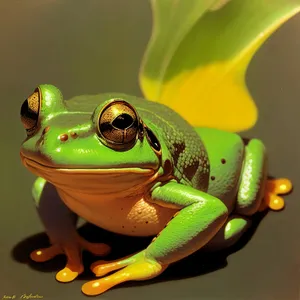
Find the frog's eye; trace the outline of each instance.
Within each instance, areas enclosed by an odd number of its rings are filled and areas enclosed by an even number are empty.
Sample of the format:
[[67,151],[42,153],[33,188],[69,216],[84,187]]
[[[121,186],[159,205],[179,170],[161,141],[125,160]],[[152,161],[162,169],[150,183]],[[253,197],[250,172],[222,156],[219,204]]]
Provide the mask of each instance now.
[[138,129],[139,119],[137,114],[134,108],[128,103],[122,100],[116,100],[105,106],[99,116],[98,129],[99,135],[102,139],[105,144],[110,147],[116,149],[121,149],[125,150],[131,148],[137,140],[138,136]]
[[40,106],[40,93],[38,88],[37,88],[32,95],[31,95],[26,99],[22,105],[20,113],[22,123],[26,130],[28,135],[31,135],[35,130],[37,126],[38,122]]
[[153,132],[146,126],[145,125],[145,129],[147,136],[147,138],[149,142],[151,147],[158,153],[162,152],[161,151],[161,146],[157,138]]

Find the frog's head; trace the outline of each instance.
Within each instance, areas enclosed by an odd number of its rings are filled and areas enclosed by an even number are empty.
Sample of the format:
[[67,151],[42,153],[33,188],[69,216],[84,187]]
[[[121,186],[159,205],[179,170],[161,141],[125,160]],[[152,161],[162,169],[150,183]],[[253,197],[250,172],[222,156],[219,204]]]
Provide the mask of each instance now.
[[51,85],[40,85],[24,102],[21,108],[21,120],[28,136],[22,144],[20,153],[23,164],[33,173],[44,178],[58,187],[86,192],[108,193],[112,192],[112,188],[118,191],[135,188],[153,180],[157,175],[161,165],[161,146],[154,133],[143,123],[134,107],[124,99],[108,98],[103,99],[96,96],[86,96],[77,101],[64,101],[61,92],[55,87]]

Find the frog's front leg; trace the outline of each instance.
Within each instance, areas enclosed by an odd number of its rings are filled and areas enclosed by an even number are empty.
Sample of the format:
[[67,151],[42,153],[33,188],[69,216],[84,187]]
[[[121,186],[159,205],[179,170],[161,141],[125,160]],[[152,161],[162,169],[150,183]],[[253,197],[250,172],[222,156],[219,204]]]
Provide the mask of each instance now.
[[65,268],[57,273],[56,278],[58,281],[67,282],[74,280],[84,269],[82,262],[81,255],[82,249],[85,249],[96,255],[105,255],[109,253],[110,247],[105,244],[95,244],[87,241],[80,237],[76,230],[77,216],[67,208],[59,196],[54,186],[42,178],[39,177],[34,183],[32,191],[39,216],[45,228],[50,240],[52,246],[46,248],[34,250],[31,254],[31,259],[37,262],[43,262],[51,259],[57,255],[64,253],[67,257],[67,263]]
[[104,292],[114,286],[122,282],[133,280],[146,280],[155,277],[160,274],[171,264],[191,254],[201,248],[212,239],[225,222],[228,216],[228,212],[226,206],[218,199],[210,195],[190,187],[174,182],[170,182],[166,184],[155,188],[151,194],[152,201],[162,206],[178,208],[179,210],[165,227],[145,250],[137,254],[130,257],[106,264],[102,262],[93,264],[92,268],[97,276],[102,276],[112,271],[124,268],[115,273],[106,277],[84,284],[82,288],[83,293],[90,295],[96,295]]

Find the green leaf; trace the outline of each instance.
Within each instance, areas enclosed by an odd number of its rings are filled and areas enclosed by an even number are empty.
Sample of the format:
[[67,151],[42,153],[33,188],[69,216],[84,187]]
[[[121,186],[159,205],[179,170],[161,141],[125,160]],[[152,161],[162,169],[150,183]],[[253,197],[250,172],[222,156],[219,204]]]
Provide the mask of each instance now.
[[272,33],[300,10],[300,0],[225,0],[221,1],[173,0],[152,0],[153,22],[153,31],[140,69],[140,86],[146,98],[166,104],[179,113],[194,126],[204,126],[218,128],[233,131],[239,131],[251,128],[257,120],[257,108],[248,91],[245,82],[245,76],[247,68],[254,54]]

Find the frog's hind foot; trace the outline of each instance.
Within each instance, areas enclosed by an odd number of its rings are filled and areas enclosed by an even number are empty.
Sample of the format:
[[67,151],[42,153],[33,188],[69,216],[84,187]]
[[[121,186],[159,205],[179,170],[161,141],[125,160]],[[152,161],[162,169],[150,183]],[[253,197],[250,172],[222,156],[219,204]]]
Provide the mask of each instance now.
[[273,179],[267,180],[264,197],[261,204],[259,211],[262,211],[268,208],[272,210],[277,211],[283,209],[285,205],[284,200],[280,195],[285,195],[292,191],[292,184],[290,180],[285,178],[281,178],[279,179]]
[[[103,293],[113,287],[121,283],[128,281],[138,281],[150,279],[155,277],[162,273],[167,267],[167,265],[163,266],[157,262],[145,256],[145,251],[142,251],[136,254],[110,262],[100,261],[93,263],[91,267],[92,271],[98,276],[103,278],[95,280],[85,283],[82,287],[82,291],[85,295],[92,296],[98,295]],[[107,274],[113,271],[117,271],[115,273],[105,276]]]
[[75,241],[64,245],[54,244],[47,248],[44,248],[33,251],[30,255],[31,259],[36,262],[45,262],[51,259],[60,254],[65,254],[67,258],[67,263],[64,269],[60,270],[56,275],[56,279],[60,282],[69,282],[73,281],[76,277],[84,271],[84,269],[81,256],[82,250],[86,250],[90,252],[95,255],[104,256],[108,254],[112,250],[108,245],[101,243],[91,243],[80,237],[77,237]]

